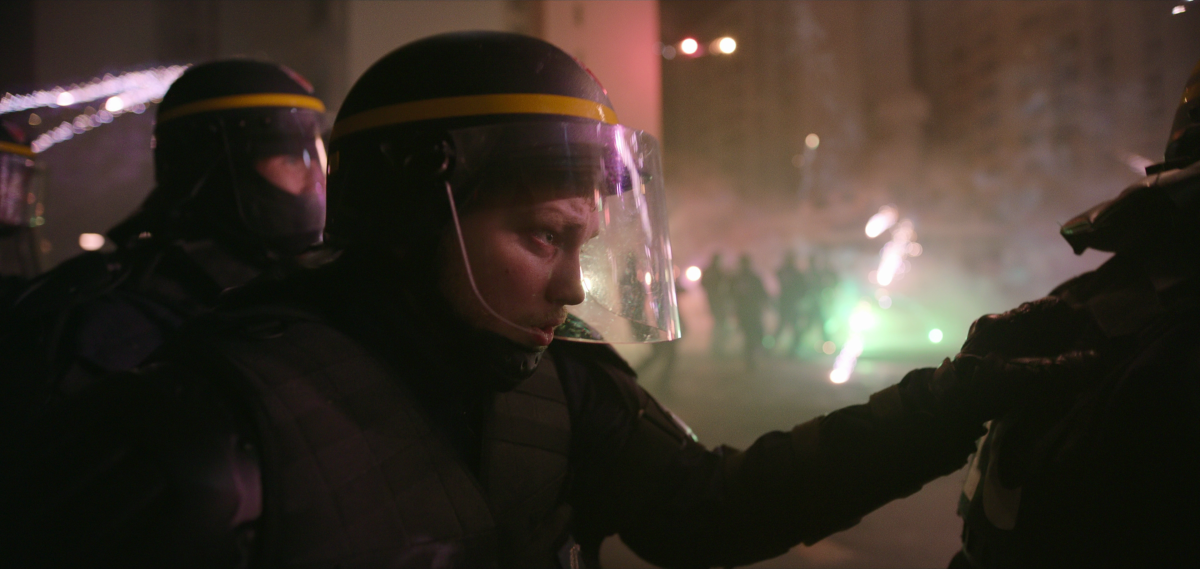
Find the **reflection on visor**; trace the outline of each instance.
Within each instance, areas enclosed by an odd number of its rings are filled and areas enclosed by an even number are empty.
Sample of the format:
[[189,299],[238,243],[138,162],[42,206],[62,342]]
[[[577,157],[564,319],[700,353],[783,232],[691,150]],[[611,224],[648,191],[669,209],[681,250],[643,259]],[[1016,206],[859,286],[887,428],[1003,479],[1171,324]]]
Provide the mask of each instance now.
[[557,337],[571,340],[634,343],[674,340],[680,336],[659,153],[656,141],[649,135],[617,125],[570,123],[526,123],[454,130],[455,163],[449,184],[452,201],[465,205],[476,203],[504,204],[585,196],[594,201],[599,220],[599,232],[579,250],[580,277],[585,299],[580,305],[566,306],[571,318],[554,332]]
[[257,159],[254,163],[254,168],[259,174],[273,185],[286,192],[294,195],[321,190],[324,186],[325,165],[323,141],[317,137],[310,147],[300,149],[298,153],[284,153]]
[[[596,191],[604,196],[617,195],[636,190],[643,191],[642,182],[655,175],[646,169],[644,156],[637,152],[638,140],[629,141],[619,136],[613,136],[615,126],[556,125],[549,133],[545,128],[536,133],[508,132],[480,133],[483,129],[469,129],[456,133],[456,146],[459,150],[459,177],[454,185],[458,189],[486,188],[490,193],[501,192],[529,195],[533,192],[553,192],[553,195],[538,195],[544,199],[585,195],[591,197]],[[522,139],[521,134],[536,134]]]

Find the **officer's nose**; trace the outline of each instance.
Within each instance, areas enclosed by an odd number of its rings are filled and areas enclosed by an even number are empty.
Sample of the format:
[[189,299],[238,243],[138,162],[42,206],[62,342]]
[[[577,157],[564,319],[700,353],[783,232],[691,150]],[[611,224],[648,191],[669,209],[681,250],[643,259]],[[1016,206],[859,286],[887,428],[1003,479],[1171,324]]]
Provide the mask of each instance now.
[[548,299],[555,304],[564,305],[577,305],[583,302],[585,298],[585,290],[583,284],[578,250],[565,254],[555,268],[549,284]]

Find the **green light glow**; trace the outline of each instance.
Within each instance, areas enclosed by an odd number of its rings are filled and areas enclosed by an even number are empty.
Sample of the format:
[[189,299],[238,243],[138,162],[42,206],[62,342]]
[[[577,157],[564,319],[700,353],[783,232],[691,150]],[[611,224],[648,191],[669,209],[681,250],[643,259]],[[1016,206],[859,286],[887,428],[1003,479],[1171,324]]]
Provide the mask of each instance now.
[[872,328],[876,326],[877,320],[869,304],[864,301],[859,303],[851,314],[849,322],[851,331],[861,332]]
[[941,342],[943,338],[943,333],[940,329],[934,328],[929,332],[928,337],[931,342],[936,344]]

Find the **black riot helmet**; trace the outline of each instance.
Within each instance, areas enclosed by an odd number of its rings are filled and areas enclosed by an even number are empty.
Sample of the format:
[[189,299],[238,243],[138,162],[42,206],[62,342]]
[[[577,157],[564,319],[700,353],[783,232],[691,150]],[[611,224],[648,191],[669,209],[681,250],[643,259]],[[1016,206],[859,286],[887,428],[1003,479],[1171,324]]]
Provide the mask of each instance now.
[[1198,62],[1185,86],[1182,100],[1175,116],[1163,163],[1146,168],[1147,177],[1127,188],[1116,198],[1097,205],[1064,224],[1060,232],[1078,255],[1089,248],[1107,252],[1149,252],[1173,249],[1187,252],[1194,255],[1200,252],[1200,234],[1195,230],[1200,221],[1200,62]]
[[26,143],[22,132],[7,125],[0,125],[0,236],[11,233],[21,228],[36,225],[32,212],[32,206],[36,201],[36,197],[31,197],[32,186],[31,182],[34,174],[34,153],[30,145]]
[[1172,128],[1165,154],[1165,164],[1171,164],[1176,168],[1200,161],[1200,62],[1197,62],[1185,87],[1183,95],[1173,121]]
[[156,115],[154,155],[157,186],[134,216],[109,232],[119,246],[147,233],[158,239],[215,239],[238,251],[262,258],[292,256],[320,242],[324,224],[326,155],[321,137],[324,103],[313,95],[311,85],[294,71],[279,65],[247,60],[225,60],[190,67],[167,91]]
[[[557,328],[556,335],[570,339],[641,342],[673,339],[679,335],[658,145],[650,135],[621,126],[604,89],[588,69],[560,49],[540,39],[503,32],[460,32],[433,36],[402,46],[375,63],[353,86],[341,108],[331,134],[328,238],[345,246],[400,250],[407,262],[427,263],[443,232],[455,229],[468,274],[472,275],[471,253],[462,239],[458,212],[517,195],[532,199],[586,198],[601,221],[598,235],[581,250],[581,282],[587,300],[568,309],[577,325]],[[642,290],[630,295],[625,274],[631,264]],[[500,318],[475,287],[479,301]]]

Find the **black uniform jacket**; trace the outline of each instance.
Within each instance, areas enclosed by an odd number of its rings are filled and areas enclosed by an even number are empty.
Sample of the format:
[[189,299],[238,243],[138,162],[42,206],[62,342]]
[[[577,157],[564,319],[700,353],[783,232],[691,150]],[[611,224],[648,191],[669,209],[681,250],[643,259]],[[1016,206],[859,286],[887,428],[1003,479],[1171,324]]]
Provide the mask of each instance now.
[[12,305],[0,306],[0,365],[6,371],[0,389],[6,417],[13,415],[9,406],[28,404],[28,390],[52,384],[59,390],[74,391],[105,375],[134,368],[188,320],[211,309],[222,291],[249,281],[261,273],[261,269],[234,256],[212,241],[161,243],[148,239],[133,246],[112,253],[88,252],[68,260],[46,274],[34,279],[12,297]]
[[534,376],[509,391],[498,391],[490,356],[436,302],[414,303],[397,284],[409,278],[363,255],[350,254],[318,271],[265,287],[251,287],[227,308],[190,326],[155,354],[144,371],[104,381],[46,420],[37,435],[13,452],[19,459],[3,480],[2,514],[23,527],[3,535],[5,550],[31,566],[103,564],[193,566],[527,566],[594,561],[600,540],[616,532],[638,555],[661,566],[733,566],[779,555],[799,543],[810,543],[855,524],[864,514],[962,466],[982,431],[978,425],[951,425],[911,409],[895,386],[874,394],[868,402],[817,417],[786,431],[767,432],[746,450],[704,447],[638,385],[632,369],[606,345],[554,342]]
[[1200,528],[1200,487],[1194,479],[1200,467],[1200,283],[1193,262],[1164,256],[1118,254],[1098,269],[1065,282],[1053,292],[1091,316],[1092,324],[1062,342],[1099,350],[1106,363],[1094,374],[1079,378],[1080,390],[1069,396],[1030,401],[993,423],[971,468],[960,509],[965,519],[963,565],[982,567],[1180,567],[1200,564],[1195,544]]

